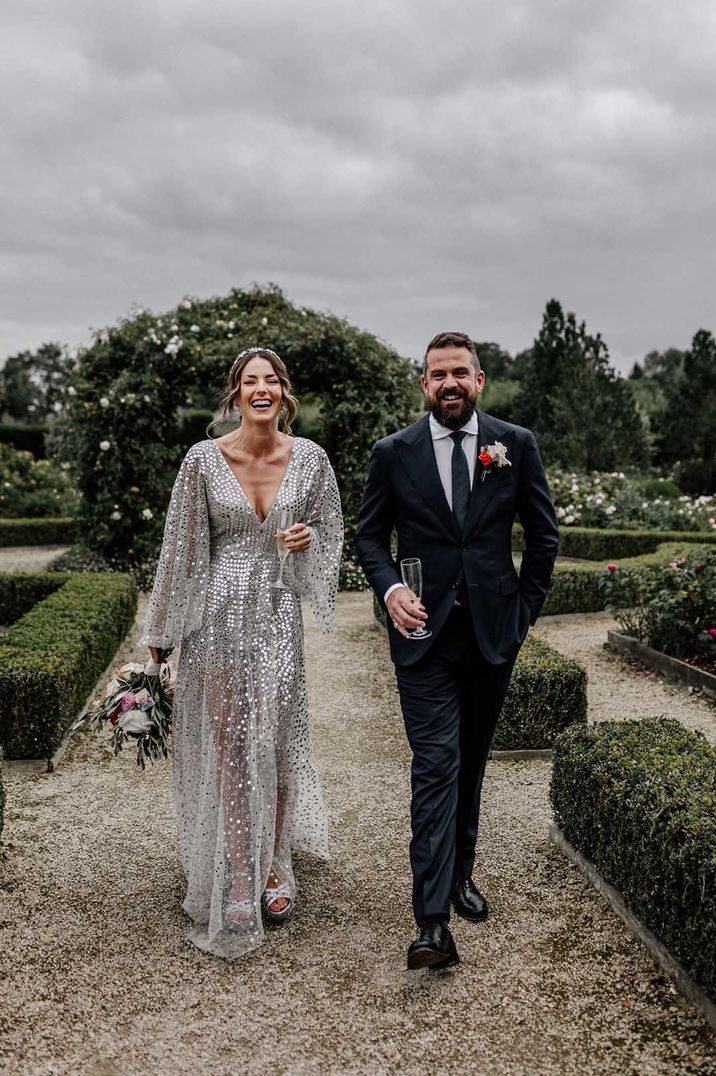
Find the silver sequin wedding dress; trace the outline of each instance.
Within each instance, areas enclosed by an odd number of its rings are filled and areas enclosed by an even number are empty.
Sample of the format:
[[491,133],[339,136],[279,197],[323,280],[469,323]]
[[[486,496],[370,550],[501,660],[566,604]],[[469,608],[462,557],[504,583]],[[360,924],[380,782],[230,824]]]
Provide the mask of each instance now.
[[[292,881],[291,852],[296,849],[327,857],[327,818],[310,742],[304,666],[301,595],[306,595],[323,632],[333,627],[343,530],[339,494],[333,470],[323,449],[307,439],[295,438],[286,473],[268,517],[261,523],[215,440],[205,440],[193,446],[184,458],[172,492],[158,568],[148,610],[143,644],[161,647],[181,646],[175,686],[173,748],[175,788],[181,856],[188,887],[184,907],[195,923],[189,937],[200,948],[230,959],[247,953],[262,941],[260,899],[271,870],[282,881]],[[313,531],[310,549],[288,557],[284,570],[285,590],[271,587],[280,569],[275,537],[277,509],[288,508]],[[235,915],[237,897],[248,914]]]

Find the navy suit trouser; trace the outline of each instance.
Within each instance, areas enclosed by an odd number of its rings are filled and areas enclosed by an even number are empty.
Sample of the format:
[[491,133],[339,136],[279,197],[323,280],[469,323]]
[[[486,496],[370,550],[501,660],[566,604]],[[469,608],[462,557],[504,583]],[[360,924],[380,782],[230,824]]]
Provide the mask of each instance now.
[[453,882],[471,877],[474,864],[482,784],[491,742],[519,649],[517,645],[510,661],[495,666],[486,661],[478,647],[468,610],[456,605],[426,654],[411,666],[396,666],[397,683],[407,736],[413,755],[411,775],[412,789],[410,858],[413,876],[413,908],[417,924],[437,920],[448,921],[450,913],[449,897]]

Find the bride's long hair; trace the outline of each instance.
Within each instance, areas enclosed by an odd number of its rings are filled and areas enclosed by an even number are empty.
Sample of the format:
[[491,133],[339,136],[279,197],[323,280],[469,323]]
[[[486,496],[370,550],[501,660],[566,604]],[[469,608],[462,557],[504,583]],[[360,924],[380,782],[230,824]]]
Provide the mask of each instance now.
[[282,419],[282,429],[285,434],[292,435],[292,425],[298,413],[298,400],[291,394],[291,385],[287,369],[283,361],[276,353],[269,349],[254,347],[241,352],[232,366],[228,376],[224,394],[221,401],[221,415],[211,423],[206,432],[217,422],[228,417],[235,408],[241,392],[241,379],[243,371],[249,361],[256,357],[264,358],[270,363],[279,380],[282,391],[282,405],[280,415]]

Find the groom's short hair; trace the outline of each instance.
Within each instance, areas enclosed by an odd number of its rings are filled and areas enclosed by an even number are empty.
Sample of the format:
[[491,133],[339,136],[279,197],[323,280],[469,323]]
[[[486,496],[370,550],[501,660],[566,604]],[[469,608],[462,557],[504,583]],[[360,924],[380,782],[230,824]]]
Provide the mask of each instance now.
[[423,372],[427,373],[427,358],[428,354],[431,350],[449,347],[463,347],[470,351],[476,371],[480,373],[481,367],[474,342],[468,335],[460,332],[441,332],[431,340],[426,349],[423,362]]

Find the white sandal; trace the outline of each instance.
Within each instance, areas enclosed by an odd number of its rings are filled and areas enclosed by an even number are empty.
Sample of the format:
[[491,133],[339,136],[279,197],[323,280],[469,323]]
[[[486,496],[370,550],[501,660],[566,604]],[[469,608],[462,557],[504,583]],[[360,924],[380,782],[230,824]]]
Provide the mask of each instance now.
[[[295,907],[295,896],[293,884],[289,882],[281,882],[276,887],[266,888],[262,895],[261,902],[263,910],[270,922],[277,924],[284,922],[292,915]],[[271,907],[276,901],[285,898],[288,902],[281,911],[273,911]]]

